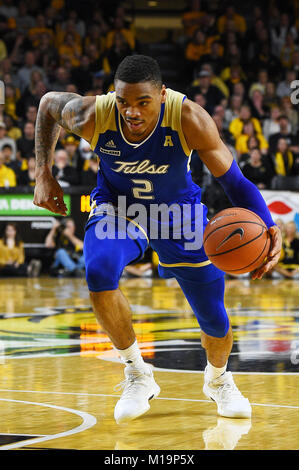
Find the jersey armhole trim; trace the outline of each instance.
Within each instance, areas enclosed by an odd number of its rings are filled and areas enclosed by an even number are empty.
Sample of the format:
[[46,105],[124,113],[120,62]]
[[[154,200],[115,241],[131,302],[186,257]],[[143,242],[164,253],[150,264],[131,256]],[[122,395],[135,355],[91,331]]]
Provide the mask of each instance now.
[[99,95],[96,96],[95,105],[95,128],[93,136],[90,145],[93,152],[97,144],[100,132],[100,127],[99,110],[99,106],[98,102],[100,97]]

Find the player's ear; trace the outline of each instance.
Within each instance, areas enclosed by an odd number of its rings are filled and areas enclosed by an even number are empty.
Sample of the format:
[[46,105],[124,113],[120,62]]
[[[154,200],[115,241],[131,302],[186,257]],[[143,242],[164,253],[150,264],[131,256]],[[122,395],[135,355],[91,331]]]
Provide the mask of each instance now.
[[166,87],[163,83],[161,91],[161,103],[165,103],[166,99],[167,90],[166,92]]

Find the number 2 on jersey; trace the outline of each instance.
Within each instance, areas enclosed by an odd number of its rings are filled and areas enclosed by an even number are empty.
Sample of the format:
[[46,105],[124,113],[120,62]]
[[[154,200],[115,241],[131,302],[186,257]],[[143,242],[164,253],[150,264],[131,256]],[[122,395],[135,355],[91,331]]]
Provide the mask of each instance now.
[[143,199],[154,199],[154,195],[148,193],[152,193],[154,189],[153,188],[153,184],[152,182],[148,180],[136,179],[132,179],[133,184],[137,186],[132,188],[132,190],[134,198]]

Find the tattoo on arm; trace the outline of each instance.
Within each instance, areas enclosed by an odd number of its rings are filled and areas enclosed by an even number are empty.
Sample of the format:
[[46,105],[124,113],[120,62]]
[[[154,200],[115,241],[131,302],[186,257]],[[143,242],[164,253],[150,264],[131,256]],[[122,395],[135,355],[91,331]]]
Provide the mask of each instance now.
[[36,161],[37,168],[51,163],[52,157],[59,135],[62,126],[68,132],[81,136],[84,122],[84,109],[82,97],[74,93],[68,93],[50,92],[45,95],[41,101],[38,112],[36,123],[35,139]]

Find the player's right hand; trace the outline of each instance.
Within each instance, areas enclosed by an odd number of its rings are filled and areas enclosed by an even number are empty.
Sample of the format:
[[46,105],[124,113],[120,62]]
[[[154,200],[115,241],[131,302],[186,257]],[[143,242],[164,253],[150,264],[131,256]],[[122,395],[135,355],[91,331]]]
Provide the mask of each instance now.
[[47,209],[52,212],[65,216],[67,215],[67,208],[64,202],[63,197],[63,191],[61,187],[55,178],[51,174],[51,176],[37,178],[35,187],[33,203],[37,206]]

